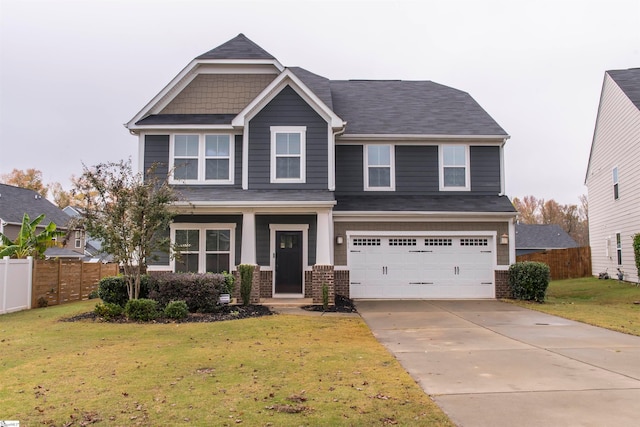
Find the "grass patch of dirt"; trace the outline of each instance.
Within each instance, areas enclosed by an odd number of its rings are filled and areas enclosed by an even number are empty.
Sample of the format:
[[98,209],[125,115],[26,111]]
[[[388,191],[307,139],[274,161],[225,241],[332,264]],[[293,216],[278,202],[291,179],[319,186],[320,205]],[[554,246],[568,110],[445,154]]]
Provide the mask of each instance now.
[[360,317],[275,315],[209,323],[131,323],[117,324],[90,321],[60,322],[60,318],[68,318],[90,311],[95,304],[95,300],[0,315],[0,419],[20,420],[21,425],[74,426],[88,425],[119,426],[195,425],[302,426],[368,425],[452,426],[447,417],[419,387],[386,349],[378,343]]
[[551,282],[547,291],[547,297],[544,303],[537,303],[508,300],[510,302],[535,310],[609,329],[634,335],[640,336],[640,288],[632,283],[613,280],[600,280],[596,278],[581,278],[555,281]]

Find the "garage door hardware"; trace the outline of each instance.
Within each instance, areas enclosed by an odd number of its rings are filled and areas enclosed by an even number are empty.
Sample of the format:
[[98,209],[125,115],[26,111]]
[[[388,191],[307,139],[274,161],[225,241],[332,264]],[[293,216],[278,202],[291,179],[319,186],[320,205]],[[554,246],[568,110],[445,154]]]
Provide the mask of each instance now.
[[409,282],[410,285],[414,285],[415,284],[420,285],[424,285],[435,284],[432,282]]
[[413,253],[431,253],[434,251],[430,250],[411,250],[408,252]]

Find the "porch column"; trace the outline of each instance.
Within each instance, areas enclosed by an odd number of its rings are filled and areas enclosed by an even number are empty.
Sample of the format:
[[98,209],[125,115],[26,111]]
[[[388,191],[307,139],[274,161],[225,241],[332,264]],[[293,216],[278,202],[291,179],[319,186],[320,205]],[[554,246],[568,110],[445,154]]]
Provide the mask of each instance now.
[[328,211],[317,213],[317,232],[316,255],[316,265],[331,265],[331,240],[332,236],[330,224],[330,212]]
[[256,265],[256,245],[255,214],[252,210],[251,212],[243,212],[242,236],[241,249],[241,257],[240,264],[247,264]]

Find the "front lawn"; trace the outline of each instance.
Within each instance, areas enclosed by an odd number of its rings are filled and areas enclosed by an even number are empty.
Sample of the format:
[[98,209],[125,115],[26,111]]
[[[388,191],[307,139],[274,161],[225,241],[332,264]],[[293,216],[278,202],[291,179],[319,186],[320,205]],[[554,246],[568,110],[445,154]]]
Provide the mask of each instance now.
[[517,302],[518,304],[528,308],[617,331],[640,336],[640,288],[631,283],[614,280],[601,280],[594,278],[583,278],[554,281],[550,283],[547,293],[547,297],[544,304]]
[[60,318],[92,310],[94,300],[0,316],[0,420],[20,420],[21,426],[40,425],[183,425],[312,426],[357,425],[452,425],[447,418],[374,337],[360,318],[280,315],[212,323],[122,324],[91,322],[59,322]]

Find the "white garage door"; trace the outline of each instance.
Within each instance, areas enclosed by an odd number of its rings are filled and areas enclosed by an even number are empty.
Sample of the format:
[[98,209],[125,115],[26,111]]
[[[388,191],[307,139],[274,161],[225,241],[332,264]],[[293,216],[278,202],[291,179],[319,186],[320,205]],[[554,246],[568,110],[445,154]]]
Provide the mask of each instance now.
[[493,268],[495,256],[493,237],[461,236],[444,237],[416,236],[407,237],[367,236],[352,236],[348,243],[348,264],[350,272],[350,294],[351,298],[408,299],[451,298],[495,298],[494,273]]

